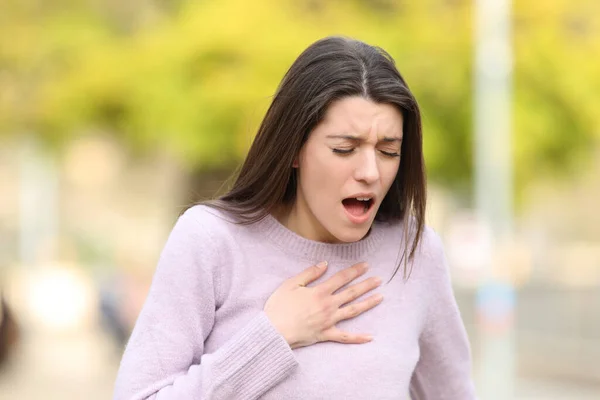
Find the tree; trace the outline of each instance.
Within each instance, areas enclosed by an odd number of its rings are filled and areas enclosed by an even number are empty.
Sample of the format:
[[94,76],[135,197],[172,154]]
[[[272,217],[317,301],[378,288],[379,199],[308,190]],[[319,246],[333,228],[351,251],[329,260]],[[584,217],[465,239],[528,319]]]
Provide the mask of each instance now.
[[[192,171],[216,168],[230,168],[242,158],[277,85],[291,62],[310,42],[330,34],[346,34],[379,45],[391,53],[421,104],[424,117],[426,159],[431,178],[469,194],[472,171],[472,60],[473,56],[472,3],[464,0],[430,0],[415,2],[394,2],[382,0],[324,1],[225,0],[218,2],[182,2],[176,7],[165,8],[165,2],[137,1],[124,12],[122,3],[110,2],[104,9],[92,9],[79,0],[63,0],[44,12],[26,12],[13,0],[0,26],[0,64],[6,72],[0,82],[0,130],[6,132],[32,131],[51,142],[61,143],[91,127],[106,129],[119,137],[126,146],[140,153],[167,148]],[[517,191],[540,175],[571,170],[599,136],[600,116],[598,112],[600,76],[600,5],[593,0],[538,2],[532,0],[514,4],[515,41],[514,151]]]

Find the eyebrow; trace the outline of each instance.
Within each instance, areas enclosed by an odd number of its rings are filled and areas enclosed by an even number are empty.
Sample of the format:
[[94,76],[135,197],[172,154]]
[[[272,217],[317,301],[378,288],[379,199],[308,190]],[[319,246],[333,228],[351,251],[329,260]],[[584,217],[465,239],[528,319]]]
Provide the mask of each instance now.
[[[339,135],[327,135],[326,138],[331,138],[344,139],[356,141],[364,141],[365,137],[346,134],[341,134]],[[388,142],[402,142],[402,138],[394,137],[384,137],[381,141]]]

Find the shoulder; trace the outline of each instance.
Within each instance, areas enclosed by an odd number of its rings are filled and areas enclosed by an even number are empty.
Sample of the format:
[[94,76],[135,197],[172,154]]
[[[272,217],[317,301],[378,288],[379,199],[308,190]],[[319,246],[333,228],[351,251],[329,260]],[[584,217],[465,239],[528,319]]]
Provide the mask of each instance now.
[[179,249],[186,247],[195,251],[204,250],[208,250],[212,251],[216,250],[215,241],[218,236],[218,232],[226,230],[226,225],[230,223],[220,216],[218,211],[203,205],[196,205],[189,208],[177,217],[167,240],[167,247],[179,251]]
[[420,238],[413,260],[416,272],[424,278],[428,280],[435,279],[445,279],[449,273],[444,248],[443,241],[439,234],[430,226],[425,225]]
[[[440,236],[431,226],[424,224],[421,232],[418,238],[418,245],[415,252],[415,258],[434,259],[444,256],[443,242]],[[392,237],[401,236],[404,244],[410,249],[417,234],[417,223],[415,218],[411,216],[408,222],[402,221],[380,224],[380,228],[386,237]]]
[[186,220],[193,221],[201,227],[208,228],[217,228],[228,225],[235,224],[234,218],[222,211],[204,204],[198,204],[193,206],[192,206],[184,211],[179,218],[181,220]]
[[440,236],[433,228],[428,225],[424,225],[423,231],[420,238],[418,251],[420,252],[423,257],[430,258],[436,258],[443,257],[444,249],[442,238]]
[[225,247],[233,241],[234,242],[240,239],[240,231],[243,228],[237,220],[234,215],[204,204],[199,204],[191,207],[186,210],[180,216],[177,223],[186,226],[193,234],[197,239],[202,239],[202,242],[207,243],[215,250]]

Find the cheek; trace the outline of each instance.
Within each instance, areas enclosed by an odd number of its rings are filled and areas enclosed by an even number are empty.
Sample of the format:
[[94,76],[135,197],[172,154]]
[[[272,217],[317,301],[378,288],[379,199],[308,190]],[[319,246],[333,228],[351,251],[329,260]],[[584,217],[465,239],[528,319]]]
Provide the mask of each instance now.
[[[329,198],[337,198],[338,193],[345,182],[344,178],[345,170],[349,168],[344,164],[342,159],[332,154],[328,154],[324,152],[315,152],[309,157],[302,159],[300,168],[302,189],[308,197],[316,198],[320,201]],[[337,195],[332,197],[332,194]]]
[[382,167],[381,172],[382,183],[386,190],[391,186],[394,181],[399,170],[400,163],[399,161],[394,163],[390,163]]

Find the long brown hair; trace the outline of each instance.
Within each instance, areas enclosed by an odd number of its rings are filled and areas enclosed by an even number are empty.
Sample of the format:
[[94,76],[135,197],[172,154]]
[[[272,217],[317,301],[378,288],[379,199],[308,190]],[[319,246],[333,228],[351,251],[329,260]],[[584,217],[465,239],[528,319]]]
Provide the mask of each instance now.
[[296,197],[297,179],[293,162],[311,132],[324,116],[327,109],[332,102],[348,96],[360,96],[378,103],[394,105],[403,114],[403,141],[401,147],[401,161],[396,178],[377,212],[376,221],[404,220],[405,235],[411,231],[412,244],[409,251],[407,234],[401,260],[412,259],[419,243],[423,229],[426,203],[426,181],[422,147],[422,127],[419,107],[407,84],[395,66],[393,58],[384,50],[357,40],[341,37],[327,37],[312,44],[297,58],[285,75],[263,120],[256,136],[231,188],[224,195],[203,204],[234,214],[241,223],[253,223],[263,218],[280,206],[292,204]]

